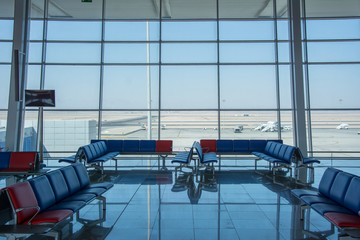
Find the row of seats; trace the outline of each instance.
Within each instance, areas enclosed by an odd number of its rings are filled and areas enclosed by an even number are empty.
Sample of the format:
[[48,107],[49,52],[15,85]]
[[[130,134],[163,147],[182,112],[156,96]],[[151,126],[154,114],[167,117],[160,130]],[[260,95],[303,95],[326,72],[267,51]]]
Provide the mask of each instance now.
[[303,220],[305,208],[311,208],[337,226],[344,229],[349,228],[360,228],[360,216],[359,218],[360,210],[360,178],[346,172],[333,168],[327,168],[322,177],[319,184],[318,190],[298,189],[293,189],[291,193],[301,200],[303,204],[301,217]]
[[214,152],[218,154],[249,154],[249,155],[253,152],[263,152],[268,141],[277,142],[282,143],[282,140],[231,140],[201,139],[200,142],[203,152]]
[[146,154],[157,153],[172,153],[173,141],[171,140],[91,140],[91,144],[96,142],[101,141],[105,142],[109,152],[118,152],[121,154],[127,154],[142,153]]
[[[205,169],[210,169],[214,172],[214,163],[218,163],[218,159],[216,153],[212,152],[206,152],[204,153],[202,148],[199,142],[195,141],[194,142],[193,144],[188,151],[181,152],[177,153],[173,159],[172,158],[172,163],[177,163],[181,164],[179,166],[175,168],[175,173],[179,167],[181,169],[180,170],[184,167],[190,168],[193,173],[194,167],[191,166],[191,161],[193,160],[197,160],[197,166],[195,162],[196,171],[197,171],[201,168],[205,167]],[[194,157],[195,154],[198,157]]]
[[40,167],[38,156],[37,152],[0,152],[0,172],[33,172],[39,169]]
[[[105,209],[105,198],[101,195],[114,185],[111,183],[106,183],[90,184],[90,180],[84,165],[78,163],[56,170],[47,173],[38,177],[6,187],[0,190],[1,210],[0,208],[2,222],[12,223],[12,220],[15,224],[30,225],[48,225],[53,226],[71,216],[93,200],[97,198],[103,202],[103,209]],[[12,218],[4,220],[7,216]],[[6,214],[7,210],[12,214]]]
[[[83,162],[94,167],[99,169],[103,172],[104,169],[103,164],[105,162],[112,159],[116,160],[115,157],[120,154],[120,155],[133,154],[144,154],[148,155],[152,154],[161,156],[163,159],[163,165],[165,165],[165,158],[168,154],[172,154],[172,148],[173,140],[91,140],[90,144],[80,147],[75,155],[60,159],[59,162],[75,163],[76,162]],[[117,167],[117,160],[116,163],[116,169]]]

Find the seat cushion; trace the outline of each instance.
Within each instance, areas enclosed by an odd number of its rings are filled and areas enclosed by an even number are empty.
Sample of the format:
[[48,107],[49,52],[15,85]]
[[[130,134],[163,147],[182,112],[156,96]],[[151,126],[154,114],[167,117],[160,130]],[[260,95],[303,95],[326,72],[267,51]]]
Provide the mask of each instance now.
[[336,205],[324,203],[315,203],[311,205],[312,208],[320,214],[323,215],[326,213],[331,212],[335,212],[348,214],[352,215],[353,213],[349,210],[339,205]]
[[319,196],[320,193],[318,191],[306,189],[294,189],[290,191],[292,192],[292,193],[299,198],[302,196],[309,195],[315,196]]
[[[31,224],[33,225],[38,224],[53,223],[57,223],[69,217],[73,214],[73,211],[65,209],[64,210],[60,210],[46,211],[39,214],[33,219],[32,218]],[[28,225],[28,221],[27,221],[23,223]]]
[[351,227],[360,228],[360,217],[356,215],[353,215],[341,213],[329,212],[330,213],[325,213],[324,216],[330,221],[336,225],[340,227]]

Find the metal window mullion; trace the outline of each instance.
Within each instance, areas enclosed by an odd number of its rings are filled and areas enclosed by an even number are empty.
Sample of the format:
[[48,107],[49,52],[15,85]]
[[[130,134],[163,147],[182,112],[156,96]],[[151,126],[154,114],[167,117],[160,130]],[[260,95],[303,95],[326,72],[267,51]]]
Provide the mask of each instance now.
[[310,88],[309,75],[308,54],[308,47],[307,42],[308,44],[307,37],[307,24],[305,0],[302,0],[303,14],[303,30],[304,38],[303,42],[304,52],[304,67],[305,73],[304,77],[305,85],[306,110],[307,114],[306,118],[307,118],[308,147],[309,147],[308,151],[313,157],[312,130],[311,110],[310,95]]
[[[159,74],[158,79],[159,83],[158,90],[159,94],[158,99],[158,105],[159,103],[158,110],[158,139],[161,139],[161,116],[162,108],[161,97],[162,93],[161,89],[162,81],[162,57],[162,0],[158,0],[160,1],[159,8]],[[159,160],[159,165],[160,163],[160,158]]]
[[102,123],[102,118],[103,98],[104,93],[103,95],[104,69],[104,46],[105,26],[105,8],[106,0],[103,0],[102,5],[102,16],[101,20],[102,24],[101,35],[101,47],[100,45],[101,53],[100,71],[99,92],[99,100],[98,119],[98,139],[101,139]]
[[281,139],[282,135],[281,134],[281,118],[280,107],[281,109],[280,102],[280,88],[279,69],[279,60],[278,51],[279,47],[278,36],[277,37],[278,33],[277,23],[278,19],[277,14],[277,9],[276,0],[273,0],[273,6],[274,24],[274,28],[275,54],[276,72],[275,70],[276,91],[277,111],[278,131],[278,139]]

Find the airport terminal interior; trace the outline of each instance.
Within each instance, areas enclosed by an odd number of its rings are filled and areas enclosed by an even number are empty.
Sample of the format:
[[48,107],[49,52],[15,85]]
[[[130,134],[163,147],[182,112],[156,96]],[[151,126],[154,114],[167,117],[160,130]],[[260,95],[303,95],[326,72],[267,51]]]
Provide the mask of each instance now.
[[[0,152],[35,152],[41,169],[34,174],[3,171],[3,161],[0,155],[0,189],[31,180],[75,164],[60,160],[68,158],[85,165],[91,184],[110,182],[113,186],[103,193],[103,197],[89,202],[75,214],[61,221],[45,233],[23,232],[0,226],[0,239],[163,239],[216,240],[229,239],[360,239],[360,230],[349,231],[339,228],[318,212],[309,208],[303,211],[303,202],[292,193],[293,189],[317,190],[324,174],[329,166],[360,177],[360,0],[38,0],[0,0]],[[192,145],[202,140],[263,141],[280,141],[282,145],[293,146],[297,153],[285,168],[269,168],[269,160],[260,160],[250,151],[239,154],[220,151],[218,143],[215,163],[199,165],[201,156]],[[117,155],[113,158],[97,164],[91,163],[83,148],[99,140],[107,144],[128,140],[172,141],[171,152],[149,151]],[[302,155],[318,161],[299,169],[294,159],[300,159]],[[175,157],[192,152],[189,162],[180,168]],[[0,203],[5,195],[0,193]]]

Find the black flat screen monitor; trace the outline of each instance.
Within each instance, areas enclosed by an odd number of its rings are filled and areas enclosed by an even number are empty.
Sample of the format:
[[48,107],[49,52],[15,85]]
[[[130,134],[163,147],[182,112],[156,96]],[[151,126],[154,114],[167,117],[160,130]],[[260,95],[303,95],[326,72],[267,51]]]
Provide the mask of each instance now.
[[25,90],[25,106],[30,107],[55,107],[55,90]]

